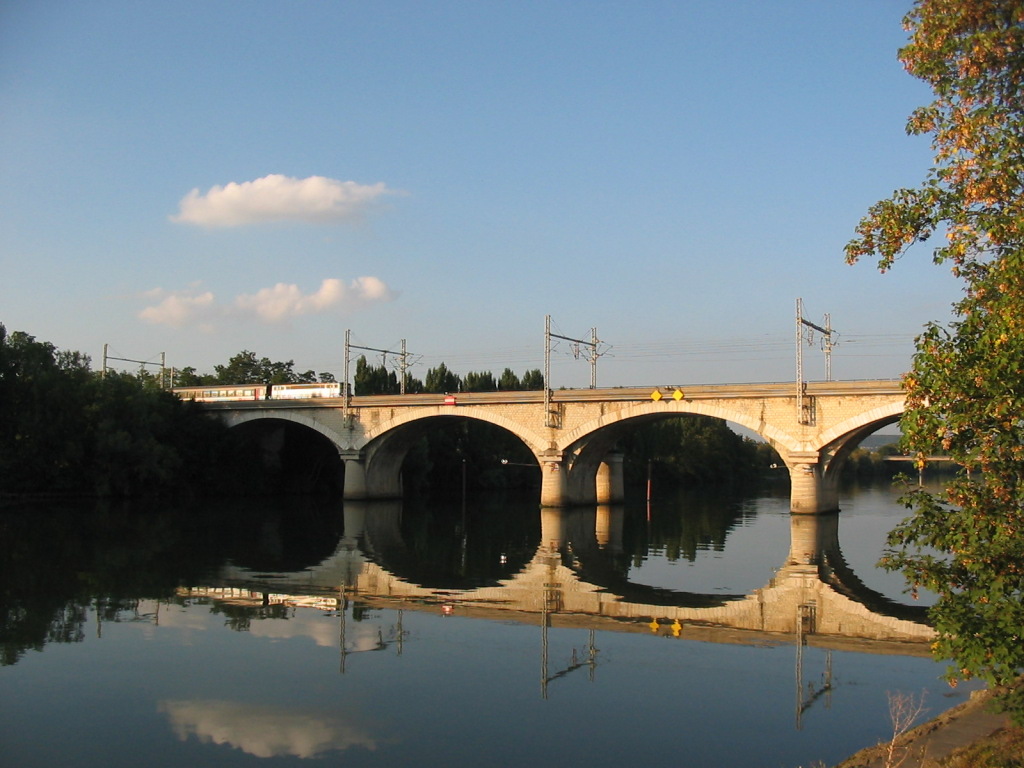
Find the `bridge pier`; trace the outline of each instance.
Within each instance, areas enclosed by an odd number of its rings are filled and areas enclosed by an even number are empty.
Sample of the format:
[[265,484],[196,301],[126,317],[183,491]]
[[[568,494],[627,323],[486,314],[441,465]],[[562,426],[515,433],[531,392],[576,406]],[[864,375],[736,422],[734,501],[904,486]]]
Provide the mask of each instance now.
[[596,479],[596,501],[597,505],[621,504],[625,498],[623,463],[624,458],[622,453],[613,452],[608,454],[598,468]]
[[791,453],[783,457],[789,469],[791,481],[791,512],[795,514],[819,514],[839,511],[838,490],[834,482],[824,476],[824,466],[817,453]]
[[343,500],[364,500],[368,498],[365,461],[359,454],[348,451],[338,451],[344,463],[344,481]]
[[561,507],[566,505],[567,497],[567,474],[564,460],[560,457],[542,456],[538,457],[542,470],[542,481],[540,505],[544,507]]

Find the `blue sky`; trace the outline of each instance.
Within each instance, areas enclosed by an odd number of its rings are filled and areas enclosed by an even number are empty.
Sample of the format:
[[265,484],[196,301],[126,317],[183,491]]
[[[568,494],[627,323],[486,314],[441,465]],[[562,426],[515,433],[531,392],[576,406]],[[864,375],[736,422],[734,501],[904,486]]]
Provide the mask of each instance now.
[[[895,55],[906,38],[899,21],[911,4],[892,0],[735,2],[253,2],[163,3],[6,0],[0,17],[0,323],[99,359],[105,342],[113,355],[210,370],[242,349],[341,377],[345,329],[356,345],[394,350],[405,338],[419,377],[442,360],[458,372],[542,367],[545,314],[558,335],[588,339],[594,326],[602,342],[597,381],[601,386],[793,380],[795,368],[795,299],[803,298],[806,318],[820,324],[827,312],[839,336],[832,363],[834,378],[897,376],[909,365],[913,337],[928,320],[946,320],[959,288],[945,267],[932,265],[927,251],[909,255],[884,276],[871,265],[845,266],[841,251],[869,204],[923,178],[932,160],[927,139],[904,135],[906,115],[931,97],[926,87],[905,73]],[[591,370],[560,341],[551,355],[553,386],[586,386]],[[823,356],[817,342],[803,353],[808,378],[824,378]]]

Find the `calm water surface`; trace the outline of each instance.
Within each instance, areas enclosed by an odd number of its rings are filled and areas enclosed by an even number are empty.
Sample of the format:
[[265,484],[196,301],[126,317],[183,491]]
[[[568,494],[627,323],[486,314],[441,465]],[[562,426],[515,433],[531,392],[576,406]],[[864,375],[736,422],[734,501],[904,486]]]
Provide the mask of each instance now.
[[885,486],[848,491],[839,516],[796,526],[784,496],[751,498],[685,494],[645,507],[539,514],[535,502],[496,499],[462,505],[334,505],[295,501],[196,504],[187,509],[28,507],[2,512],[0,766],[283,766],[311,760],[349,766],[617,766],[638,761],[688,766],[782,767],[835,762],[890,735],[886,692],[925,693],[929,716],[960,702],[968,692],[946,688],[923,640],[893,639],[920,630],[920,607],[903,594],[901,579],[874,569],[887,530],[904,515],[893,490]]

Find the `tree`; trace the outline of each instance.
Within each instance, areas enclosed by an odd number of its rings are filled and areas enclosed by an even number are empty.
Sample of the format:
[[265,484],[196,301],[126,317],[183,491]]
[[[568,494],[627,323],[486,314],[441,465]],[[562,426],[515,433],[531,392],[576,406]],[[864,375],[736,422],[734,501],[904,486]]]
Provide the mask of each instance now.
[[531,369],[525,373],[521,380],[521,389],[531,391],[544,389],[544,377],[542,372],[538,369]]
[[279,384],[311,382],[316,380],[313,370],[298,374],[294,372],[294,361],[290,360],[285,362],[272,361],[265,357],[259,358],[250,350],[243,350],[230,358],[227,365],[215,365],[214,381],[208,383],[225,384]]
[[41,342],[25,332],[17,331],[8,334],[0,323],[0,487],[15,492],[45,488],[51,491],[69,491],[82,481],[82,463],[91,455],[86,436],[88,425],[85,411],[88,404],[88,386],[92,378],[87,357],[76,352],[59,351],[50,342]]
[[214,377],[206,374],[198,374],[195,368],[191,366],[187,366],[180,369],[174,369],[173,384],[176,387],[191,387],[214,383]]
[[505,391],[514,391],[522,389],[520,378],[511,369],[506,367],[499,378],[497,385],[498,389]]
[[[904,21],[911,40],[899,53],[908,72],[930,84],[936,99],[911,113],[907,133],[931,136],[935,163],[920,187],[900,190],[870,208],[845,251],[849,263],[873,255],[884,272],[911,246],[941,232],[945,239],[931,252],[934,263],[948,263],[964,284],[964,298],[953,306],[955,320],[946,326],[930,323],[918,338],[911,368],[904,378],[908,406],[902,421],[905,447],[923,462],[926,455],[944,451],[967,470],[937,495],[915,490],[903,498],[914,514],[891,532],[883,566],[903,571],[912,590],[927,588],[939,596],[931,614],[938,632],[935,653],[954,662],[947,675],[951,681],[978,676],[995,685],[1010,683],[1024,666],[1024,418],[1024,99],[1024,6],[1017,0],[918,0]],[[1007,699],[1003,703],[1024,722],[1024,701]]]
[[473,392],[495,391],[499,388],[491,372],[468,372],[463,379],[462,391]]
[[400,391],[398,379],[395,373],[389,370],[383,365],[371,366],[364,355],[360,355],[356,362],[356,369],[353,382],[355,395],[396,394]]
[[89,370],[89,358],[77,352],[60,350],[21,331],[8,334],[0,324],[0,491],[20,493],[88,493],[103,496],[149,495],[216,488],[222,477],[234,477],[237,473],[225,470],[224,460],[233,456],[226,426],[211,419],[192,403],[186,403],[158,387],[157,377],[142,371],[137,374],[108,372],[104,377]]
[[424,382],[424,391],[430,393],[444,393],[457,392],[461,390],[461,381],[458,375],[450,371],[442,361],[437,367],[428,370]]
[[624,469],[628,483],[636,485],[643,481],[650,469],[660,479],[676,484],[696,486],[700,485],[729,484],[756,478],[758,474],[756,444],[733,432],[723,420],[701,415],[689,415],[681,417],[639,424],[620,440],[626,457]]

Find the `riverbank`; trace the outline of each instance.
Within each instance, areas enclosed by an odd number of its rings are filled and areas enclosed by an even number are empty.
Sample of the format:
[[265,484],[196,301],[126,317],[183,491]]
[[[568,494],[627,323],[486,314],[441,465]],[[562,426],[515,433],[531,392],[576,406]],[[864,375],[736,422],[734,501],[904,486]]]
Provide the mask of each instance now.
[[980,690],[971,695],[969,700],[908,731],[891,743],[885,742],[860,751],[833,768],[888,768],[898,766],[902,768],[978,768],[1024,766],[1024,728],[1013,726],[1008,715],[993,713],[989,706],[992,696],[989,690]]

